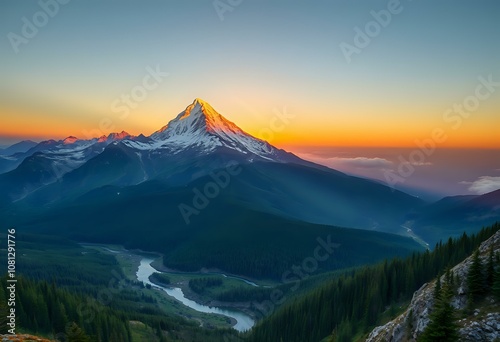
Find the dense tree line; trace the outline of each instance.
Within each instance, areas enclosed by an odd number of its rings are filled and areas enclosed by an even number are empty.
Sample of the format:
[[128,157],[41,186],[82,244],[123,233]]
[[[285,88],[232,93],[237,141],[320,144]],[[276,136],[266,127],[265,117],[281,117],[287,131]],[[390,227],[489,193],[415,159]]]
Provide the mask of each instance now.
[[210,210],[203,210],[203,215],[193,216],[191,224],[187,225],[179,211],[179,203],[189,203],[193,200],[192,192],[183,187],[172,189],[157,182],[146,182],[139,186],[120,190],[120,200],[116,196],[117,189],[113,187],[103,187],[79,198],[71,206],[55,206],[47,213],[33,212],[28,209],[21,215],[6,215],[25,232],[41,232],[80,241],[123,245],[128,249],[140,249],[164,254],[164,266],[185,271],[194,271],[204,268],[216,268],[230,273],[254,278],[280,280],[283,273],[312,255],[318,244],[317,238],[326,239],[329,234],[340,247],[335,252],[335,256],[321,262],[317,273],[359,266],[398,256],[405,256],[420,247],[407,237],[372,231],[362,231],[309,223],[290,219],[248,208],[227,192],[210,202]]
[[467,283],[468,303],[468,310],[469,312],[483,299],[488,295],[493,295],[498,300],[500,300],[500,253],[498,252],[494,254],[493,248],[490,248],[486,262],[483,262],[479,255],[479,250],[475,251],[472,258],[472,263],[469,269],[466,282]]
[[430,281],[447,268],[456,265],[469,255],[485,240],[496,232],[500,227],[498,223],[483,229],[475,235],[468,236],[464,233],[461,237],[437,244],[432,252],[415,253],[404,259],[398,258],[354,271],[334,279],[315,290],[291,303],[285,305],[255,327],[249,334],[249,341],[262,342],[283,340],[293,342],[319,341],[333,333],[334,341],[351,341],[355,335],[367,332],[378,323],[383,312],[409,300],[415,291],[426,282]]
[[[98,303],[86,305],[91,299],[81,295],[77,295],[56,287],[54,283],[50,284],[45,281],[36,282],[19,276],[16,285],[16,293],[17,299],[15,309],[17,321],[17,329],[43,335],[50,335],[62,338],[70,334],[76,335],[80,329],[83,335],[89,336],[89,340],[95,341],[124,342],[131,341],[131,336],[128,321],[123,313],[111,309]],[[7,287],[7,277],[3,277],[0,281],[1,286],[0,293],[1,301],[6,303],[6,294],[3,289]]]
[[[139,321],[157,330],[157,339],[150,341],[204,341],[208,342],[233,341],[241,341],[234,330],[227,329],[209,330],[199,328],[198,323],[193,321],[189,321],[177,316],[169,316],[156,307],[145,302],[139,302],[135,305],[129,301],[125,307],[117,307],[113,304],[109,305],[103,305],[90,296],[73,293],[65,289],[58,288],[55,284],[44,281],[34,281],[21,276],[17,278],[16,289],[17,300],[16,304],[17,332],[27,332],[52,338],[65,342],[127,342],[132,341],[129,321]],[[7,295],[5,291],[7,284],[7,277],[0,278],[0,304],[6,303]],[[6,320],[0,320],[0,333],[6,333]],[[6,306],[1,306],[0,311],[1,317],[6,317]]]
[[149,280],[154,283],[156,283],[164,285],[168,285],[171,283],[170,279],[167,274],[156,272],[153,273],[153,274],[149,276]]
[[235,226],[217,226],[217,232],[211,233],[206,232],[201,239],[194,238],[182,248],[174,247],[162,251],[164,255],[164,263],[166,267],[187,271],[195,271],[205,268],[221,269],[226,272],[258,279],[270,279],[280,281],[284,273],[294,266],[302,267],[304,260],[314,255],[314,251],[321,246],[318,239],[325,243],[330,240],[335,247],[321,253],[329,256],[319,262],[314,273],[333,271],[372,263],[397,256],[407,256],[413,251],[418,250],[419,246],[409,238],[372,231],[363,231],[361,235],[359,230],[292,222],[284,226],[282,221],[274,222],[265,215],[260,221],[249,220],[255,224],[250,229],[240,230],[235,234]]
[[[341,228],[298,221],[263,212],[257,208],[253,209],[244,204],[230,192],[225,192],[210,202],[210,210],[203,210],[202,214],[192,216],[191,224],[187,225],[179,211],[179,203],[192,203],[194,193],[185,187],[171,188],[161,182],[151,181],[140,185],[119,190],[112,186],[101,187],[77,199],[69,205],[54,206],[46,212],[27,209],[20,215],[6,215],[12,223],[20,225],[20,231],[40,232],[66,237],[76,241],[116,244],[122,245],[129,249],[140,249],[164,254],[164,266],[185,271],[194,271],[204,268],[217,268],[230,273],[255,278],[271,278],[279,281],[283,273],[312,255],[318,243],[317,237],[325,239],[329,235],[341,246],[335,252],[335,256],[321,262],[317,273],[364,265],[396,256],[405,256],[420,247],[409,238],[392,234]],[[279,203],[268,203],[263,208],[279,206]],[[386,207],[389,217],[393,214]],[[122,194],[117,199],[117,190]]]
[[214,294],[215,299],[226,302],[248,302],[261,303],[269,300],[274,293],[278,292],[283,293],[287,300],[299,296],[308,292],[336,276],[345,274],[348,270],[346,269],[331,272],[327,272],[309,276],[302,279],[297,278],[289,282],[284,282],[275,286],[261,286],[257,287],[244,285],[239,285],[234,287],[230,287],[223,291]]
[[[25,276],[32,279],[43,279],[49,282],[54,282],[57,286],[72,290],[79,293],[95,294],[100,287],[107,286],[111,279],[117,282],[125,278],[116,259],[112,256],[103,254],[95,250],[83,248],[78,244],[65,238],[31,234],[23,234],[19,233],[16,239],[20,242],[16,256],[16,269]],[[6,265],[5,258],[5,253],[0,253],[0,266]],[[1,274],[7,270],[2,270]]]
[[208,288],[220,286],[223,284],[222,279],[219,277],[205,277],[203,278],[198,278],[190,279],[189,282],[189,286],[192,291],[196,293],[201,294]]
[[[259,287],[257,288],[245,286],[239,286],[227,290],[217,295],[216,294],[216,299],[221,301],[230,302],[256,301],[261,301],[268,300],[271,294],[274,290],[274,288],[269,288]],[[289,289],[292,285],[282,285],[278,287],[280,288],[285,287],[285,291]]]
[[[437,277],[434,296],[435,301],[430,316],[430,322],[419,339],[419,342],[453,342],[459,339],[458,332],[459,328],[456,322],[459,314],[451,304],[451,299],[456,293],[456,282],[452,272],[448,269],[445,276],[443,286],[441,283],[441,277]],[[468,301],[467,307],[461,315],[470,315],[473,311],[474,307],[484,299],[487,295],[494,295],[496,300],[500,300],[500,295],[494,290],[500,286],[500,251],[495,256],[492,245],[489,250],[488,257],[486,263],[481,260],[478,248],[474,253],[471,265],[468,271],[466,282],[467,286]]]
[[[215,329],[211,330],[200,328],[198,323],[173,314],[167,314],[158,306],[155,298],[143,291],[144,284],[126,279],[113,256],[103,254],[91,249],[82,248],[77,244],[65,239],[42,236],[19,234],[17,240],[22,241],[17,250],[17,277],[16,292],[17,298],[16,311],[18,332],[26,332],[58,339],[65,342],[87,341],[96,342],[126,342],[131,341],[130,321],[141,322],[156,332],[151,342],[177,341],[205,341],[210,342],[229,341],[239,341],[237,332],[231,329]],[[6,275],[0,278],[0,333],[6,333],[5,319],[7,306]],[[0,263],[6,266],[5,253],[0,253]]]

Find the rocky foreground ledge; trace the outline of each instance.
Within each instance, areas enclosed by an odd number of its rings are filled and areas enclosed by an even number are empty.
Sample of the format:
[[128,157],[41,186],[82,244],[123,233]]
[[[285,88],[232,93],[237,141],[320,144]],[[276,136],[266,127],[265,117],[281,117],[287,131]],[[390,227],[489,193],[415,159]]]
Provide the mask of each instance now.
[[[385,342],[416,341],[419,336],[423,333],[430,320],[429,315],[434,304],[434,298],[433,294],[436,280],[425,284],[418,290],[414,294],[410,304],[404,313],[393,320],[382,326],[376,327],[369,335],[366,342]],[[485,342],[500,341],[500,303],[496,302],[492,297],[487,297],[485,307],[476,309],[473,314],[468,317],[458,321],[460,328],[459,333],[461,337],[459,341],[478,341]],[[466,281],[470,265],[472,264],[472,255],[459,264],[452,268],[452,272],[459,277],[459,283],[457,292],[452,300],[452,304],[457,310],[461,310],[465,308],[467,304],[467,290]],[[500,251],[500,230],[491,237],[482,243],[479,249],[481,261],[485,264],[491,246],[495,252]],[[413,327],[408,338],[408,325]],[[410,312],[412,312],[412,321],[410,322]],[[445,280],[443,275],[441,282]]]

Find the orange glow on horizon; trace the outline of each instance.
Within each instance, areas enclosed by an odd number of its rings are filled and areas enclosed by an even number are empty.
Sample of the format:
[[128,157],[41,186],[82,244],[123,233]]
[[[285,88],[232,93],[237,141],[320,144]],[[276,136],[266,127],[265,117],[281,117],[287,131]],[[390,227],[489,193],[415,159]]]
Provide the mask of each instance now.
[[[322,108],[317,105],[307,109],[298,107],[288,110],[295,115],[284,124],[272,124],[275,112],[258,107],[250,114],[239,106],[219,109],[215,106],[215,110],[249,134],[265,140],[278,147],[290,149],[299,146],[378,147],[415,147],[417,142],[431,138],[433,129],[441,128],[448,137],[444,142],[436,144],[437,147],[450,148],[467,148],[496,149],[500,148],[500,140],[497,136],[498,120],[492,113],[494,109],[490,108],[467,119],[459,129],[454,130],[438,116],[423,116],[416,121],[410,112],[407,117],[397,116],[386,111],[379,115],[372,112],[369,116],[363,110],[351,111],[349,115],[322,114]],[[0,109],[2,120],[0,128],[0,138],[24,140],[29,139],[34,140],[63,139],[69,136],[74,136],[80,139],[98,138],[104,135],[125,131],[132,135],[150,135],[164,126],[185,108],[150,111],[150,107],[133,113],[125,119],[120,119],[118,115],[64,115],[43,110],[36,112],[32,109],[5,107]],[[108,119],[110,124],[102,125],[103,119]],[[340,109],[335,112],[347,112],[347,109]],[[307,115],[309,109],[314,115]]]
[[[316,146],[359,147],[416,147],[416,141],[423,141],[431,138],[431,133],[423,134],[406,134],[402,131],[397,134],[390,134],[390,132],[380,136],[368,131],[358,130],[354,133],[350,132],[334,132],[330,134],[319,132],[282,132],[264,135],[260,131],[244,130],[248,133],[260,139],[265,139],[270,143],[281,148],[293,149],[293,147],[306,146],[312,147]],[[136,136],[142,133],[147,136],[153,133],[155,129],[148,132],[122,127],[112,131],[93,131],[91,126],[86,131],[76,125],[68,126],[60,124],[40,122],[25,126],[10,125],[4,121],[0,131],[0,136],[12,140],[16,139],[20,141],[28,139],[36,141],[54,139],[63,139],[69,136],[74,136],[81,139],[98,138],[102,135],[124,131]],[[436,147],[451,148],[469,148],[496,149],[500,148],[500,142],[494,133],[495,128],[493,126],[490,131],[480,136],[464,136],[452,136],[453,132],[449,132],[447,140],[443,143],[438,143]],[[96,133],[86,137],[84,132]]]

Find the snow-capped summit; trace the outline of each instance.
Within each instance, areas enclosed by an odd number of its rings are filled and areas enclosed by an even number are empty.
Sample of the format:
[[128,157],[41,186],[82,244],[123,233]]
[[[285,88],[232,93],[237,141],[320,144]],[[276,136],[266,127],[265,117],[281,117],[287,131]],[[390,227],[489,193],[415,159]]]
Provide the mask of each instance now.
[[241,129],[232,122],[228,120],[220,114],[208,103],[198,98],[196,98],[184,111],[178,114],[176,118],[172,120],[165,126],[151,135],[152,140],[163,143],[161,145],[167,147],[178,147],[182,148],[195,147],[204,148],[207,152],[212,151],[218,147],[224,147],[235,150],[248,155],[253,154],[266,159],[272,159],[277,150],[266,142],[252,136]]
[[124,140],[125,139],[134,138],[134,136],[125,131],[120,132],[122,133],[110,133],[108,136],[104,135],[103,135],[97,139],[98,144],[99,143],[103,143],[106,142],[108,143],[116,141]]
[[[77,169],[84,175],[84,165],[89,165],[88,173],[93,175],[96,163],[106,169],[112,166],[121,171],[124,160],[128,166],[125,179],[120,184],[136,184],[157,177],[176,184],[191,181],[218,169],[227,167],[232,162],[247,164],[263,161],[280,163],[311,164],[294,155],[271,145],[265,141],[252,136],[218,113],[209,103],[197,98],[163,128],[148,137],[142,135],[134,136],[124,131],[86,140],[70,136],[62,140],[48,140],[39,143],[24,152],[8,158],[2,157],[5,166],[0,165],[0,172],[9,172],[27,163],[27,169],[45,176],[39,187],[58,180]],[[23,188],[19,198],[32,191],[28,188]],[[44,171],[40,173],[39,168],[33,168],[32,165],[39,165]]]
[[78,138],[77,138],[73,136],[70,136],[66,138],[63,141],[63,143],[64,145],[73,144],[78,141]]
[[190,105],[173,120],[152,135],[155,140],[164,140],[175,135],[180,135],[204,133],[216,133],[214,134],[229,133],[238,134],[245,133],[234,124],[215,111],[211,105],[204,101],[198,98],[196,98],[191,105]]
[[116,141],[120,141],[125,139],[134,138],[134,136],[130,134],[125,131],[123,131],[119,133],[110,133],[108,136],[104,135],[98,138],[96,138],[88,140],[81,140],[76,137],[72,136],[68,136],[68,137],[62,140],[62,144],[65,145],[69,145],[77,143],[80,145],[85,144],[93,143],[95,142],[100,143],[107,142],[105,143],[110,143]]
[[132,138],[133,136],[127,132],[125,131],[120,132],[122,133],[110,133],[107,138],[108,141],[113,141],[122,140],[128,138]]

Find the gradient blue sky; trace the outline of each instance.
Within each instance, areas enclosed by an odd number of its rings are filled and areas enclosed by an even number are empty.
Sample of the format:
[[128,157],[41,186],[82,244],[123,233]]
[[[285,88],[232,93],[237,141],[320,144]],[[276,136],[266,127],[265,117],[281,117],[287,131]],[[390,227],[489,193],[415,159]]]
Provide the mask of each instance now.
[[[442,112],[474,92],[479,76],[493,75],[493,79],[500,80],[500,19],[500,1],[400,1],[401,10],[370,44],[348,64],[339,46],[343,42],[353,44],[355,27],[363,27],[374,18],[369,12],[386,9],[389,1],[325,1],[245,0],[220,19],[211,0],[187,1],[73,1],[59,7],[59,12],[25,45],[21,45],[16,55],[7,36],[10,32],[21,34],[23,16],[30,20],[41,8],[37,1],[1,1],[0,6],[0,117],[0,143],[9,143],[22,138],[42,139],[59,138],[97,129],[102,118],[111,118],[115,131],[150,134],[162,126],[182,110],[197,96],[211,103],[218,111],[250,133],[259,136],[277,110],[293,113],[293,118],[282,131],[274,133],[271,143],[293,150],[308,146],[395,146],[411,148],[415,140],[427,137],[434,128],[451,129],[442,120]],[[464,148],[500,148],[498,136],[500,92],[496,91],[450,137],[443,147]],[[123,119],[110,110],[111,103],[140,83],[148,67],[158,66],[170,75]]]

